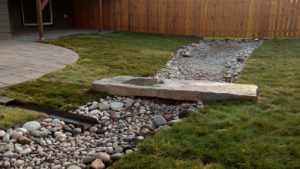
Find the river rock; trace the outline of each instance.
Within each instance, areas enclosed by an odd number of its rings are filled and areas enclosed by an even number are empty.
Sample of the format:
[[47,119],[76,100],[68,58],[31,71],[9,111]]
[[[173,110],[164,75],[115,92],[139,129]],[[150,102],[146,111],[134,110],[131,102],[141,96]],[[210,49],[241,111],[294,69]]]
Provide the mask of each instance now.
[[96,159],[96,160],[92,162],[91,167],[91,169],[104,169],[105,168],[105,164],[103,163],[101,159]]
[[24,164],[24,160],[17,160],[15,163],[16,166],[19,167],[23,166]]
[[32,141],[28,138],[24,136],[22,136],[18,138],[17,141],[22,144],[25,145],[26,144],[30,144],[31,142]]
[[98,128],[94,126],[93,126],[89,128],[89,131],[94,133],[98,131]]
[[35,121],[29,121],[31,122],[27,122],[23,125],[23,129],[24,127],[27,131],[32,132],[35,130],[37,130],[41,128],[41,126],[39,122]]
[[31,147],[30,149],[29,147],[19,152],[19,154],[24,155],[28,154],[32,152]]
[[126,109],[127,108],[132,106],[133,105],[135,101],[132,99],[128,98],[123,101],[125,104]]
[[54,136],[59,139],[60,138],[61,138],[65,139],[67,136],[61,132],[56,132],[55,131]]
[[23,133],[22,132],[14,131],[11,136],[11,138],[16,140],[21,136],[23,136]]
[[187,118],[192,112],[189,110],[184,109],[182,110],[181,110],[179,114],[179,118]]
[[80,169],[82,168],[76,165],[71,165],[66,168],[68,169]]
[[115,111],[121,111],[124,105],[122,102],[112,102],[110,105],[111,109]]
[[23,149],[20,145],[16,144],[15,145],[15,151],[18,152],[22,151]]
[[45,129],[41,131],[37,130],[34,130],[32,133],[33,136],[38,137],[45,137],[49,134],[49,130]]
[[26,134],[28,131],[24,128],[17,128],[16,131],[21,132],[24,134]]
[[168,125],[172,126],[173,125],[181,121],[182,120],[178,119],[176,120],[172,120],[168,122]]
[[89,164],[96,160],[96,158],[94,157],[88,156],[84,158],[82,162],[85,164]]
[[102,110],[108,110],[110,108],[110,104],[109,103],[105,101],[105,102],[100,103],[99,105],[99,109]]
[[167,121],[160,115],[156,115],[156,117],[155,115],[153,119],[154,121],[154,125],[157,127],[164,125],[168,124],[167,123]]
[[2,138],[5,134],[6,132],[4,130],[0,130],[0,138]]
[[14,153],[12,151],[8,151],[4,153],[3,156],[6,157],[10,157],[14,156]]
[[120,159],[121,159],[121,158],[123,155],[123,153],[116,153],[111,155],[111,159],[114,161],[116,161]]
[[109,154],[101,152],[100,153],[96,153],[91,156],[94,157],[97,159],[101,159],[105,164],[110,165],[112,162]]
[[2,139],[3,142],[5,143],[9,143],[10,141],[10,137],[8,133],[5,133]]

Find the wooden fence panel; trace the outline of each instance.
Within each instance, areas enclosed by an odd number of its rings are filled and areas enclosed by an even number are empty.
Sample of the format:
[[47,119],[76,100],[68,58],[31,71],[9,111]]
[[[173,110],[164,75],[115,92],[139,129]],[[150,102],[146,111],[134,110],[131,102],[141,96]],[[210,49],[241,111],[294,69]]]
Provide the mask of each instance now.
[[295,37],[300,35],[300,0],[110,0],[109,3],[110,8],[103,9],[105,24],[104,28],[116,31],[126,31],[150,33],[177,34],[193,36],[212,37],[236,37],[259,38]]

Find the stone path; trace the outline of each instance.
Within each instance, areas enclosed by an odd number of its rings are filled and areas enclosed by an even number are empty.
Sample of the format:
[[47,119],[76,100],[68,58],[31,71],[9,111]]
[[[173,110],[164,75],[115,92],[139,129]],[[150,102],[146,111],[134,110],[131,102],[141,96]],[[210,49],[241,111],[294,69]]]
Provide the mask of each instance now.
[[69,49],[57,46],[31,41],[22,41],[15,39],[11,39],[9,40],[4,40],[0,41],[0,88],[7,87],[7,86],[23,82],[40,77],[46,74],[63,68],[67,65],[71,64],[77,61],[78,57],[79,57],[77,53]]

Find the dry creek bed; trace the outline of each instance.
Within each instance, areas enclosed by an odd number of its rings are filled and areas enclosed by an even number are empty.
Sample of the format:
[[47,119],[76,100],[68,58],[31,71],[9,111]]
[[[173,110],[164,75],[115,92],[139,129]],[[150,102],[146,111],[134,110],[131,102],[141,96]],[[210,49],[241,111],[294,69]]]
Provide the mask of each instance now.
[[262,45],[263,41],[259,40],[226,40],[204,39],[197,43],[193,43],[180,49],[174,54],[172,59],[159,71],[153,76],[155,77],[171,79],[194,80],[210,81],[223,82],[232,82],[236,81],[238,77],[242,72],[248,58],[256,48]]
[[[58,119],[53,119],[49,118],[36,121],[31,121],[24,124],[3,130],[0,130],[0,168],[19,168],[36,169],[45,168],[58,169],[63,168],[72,169],[89,168],[100,169],[108,167],[114,162],[118,160],[124,155],[137,150],[136,146],[138,142],[144,140],[147,135],[151,135],[164,128],[167,128],[177,123],[183,118],[187,117],[190,113],[203,107],[203,102],[175,103],[160,103],[156,101],[147,99],[112,96],[109,96],[100,100],[88,103],[71,112],[72,113],[92,117],[98,120],[99,124],[91,127],[86,131],[76,127],[71,124],[66,124]],[[261,45],[263,41],[211,40],[203,40],[198,43],[194,43],[178,50],[170,61],[158,72],[153,76],[157,77],[181,79],[190,79],[225,82],[232,82],[236,80],[246,62],[248,57],[254,49]]]

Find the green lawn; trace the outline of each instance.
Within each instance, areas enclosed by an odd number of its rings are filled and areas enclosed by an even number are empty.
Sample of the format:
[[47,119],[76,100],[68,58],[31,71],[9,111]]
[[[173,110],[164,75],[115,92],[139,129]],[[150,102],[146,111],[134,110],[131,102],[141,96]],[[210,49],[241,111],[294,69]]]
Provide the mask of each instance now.
[[72,37],[49,41],[48,43],[67,47],[77,51],[80,57],[77,63],[69,66],[64,69],[44,76],[39,79],[17,85],[11,87],[0,91],[0,95],[11,97],[23,101],[63,110],[67,110],[74,109],[87,102],[97,100],[101,97],[99,93],[95,93],[90,90],[92,82],[98,79],[120,75],[145,76],[151,75],[161,68],[170,58],[172,52],[184,45],[200,40],[199,38],[182,36],[154,35],[148,34],[128,33],[120,32],[116,33],[99,35],[89,35],[76,37]]
[[0,105],[0,129],[8,127],[12,127],[17,124],[21,124],[34,119],[38,119],[46,117],[46,115],[41,113],[20,109],[19,108],[5,107]]
[[260,91],[260,96],[257,102],[237,101],[213,102],[207,103],[204,109],[199,112],[195,112],[191,117],[171,128],[158,133],[154,137],[149,137],[139,145],[139,151],[126,156],[112,166],[111,169],[148,168],[170,169],[179,168],[185,169],[192,168],[257,168],[266,169],[270,168],[279,169],[292,169],[300,168],[300,39],[293,40],[268,40],[258,49],[253,54],[247,64],[242,75],[237,83],[247,83],[259,85]]
[[[244,83],[257,84],[260,88],[260,96],[257,102],[238,101],[210,102],[205,105],[205,109],[194,113],[187,119],[171,128],[158,133],[139,144],[139,151],[131,154],[114,164],[111,168],[234,168],[274,168],[279,169],[300,168],[300,52],[300,39],[293,40],[269,40],[252,55],[238,83]],[[28,102],[65,110],[73,109],[89,101],[99,99],[101,96],[90,91],[91,82],[98,79],[120,75],[148,76],[153,73],[165,64],[170,57],[172,52],[181,46],[200,39],[181,36],[152,35],[128,33],[115,33],[113,34],[73,37],[50,41],[49,43],[60,45],[76,50],[81,57],[78,62],[61,70],[47,75],[36,80],[13,86],[7,89],[0,90],[0,94]],[[0,127],[10,126],[17,123],[22,123],[26,118],[30,117],[30,119],[39,118],[40,114],[36,116],[29,116],[30,113],[26,112],[23,120],[16,119],[22,110],[0,107]]]

